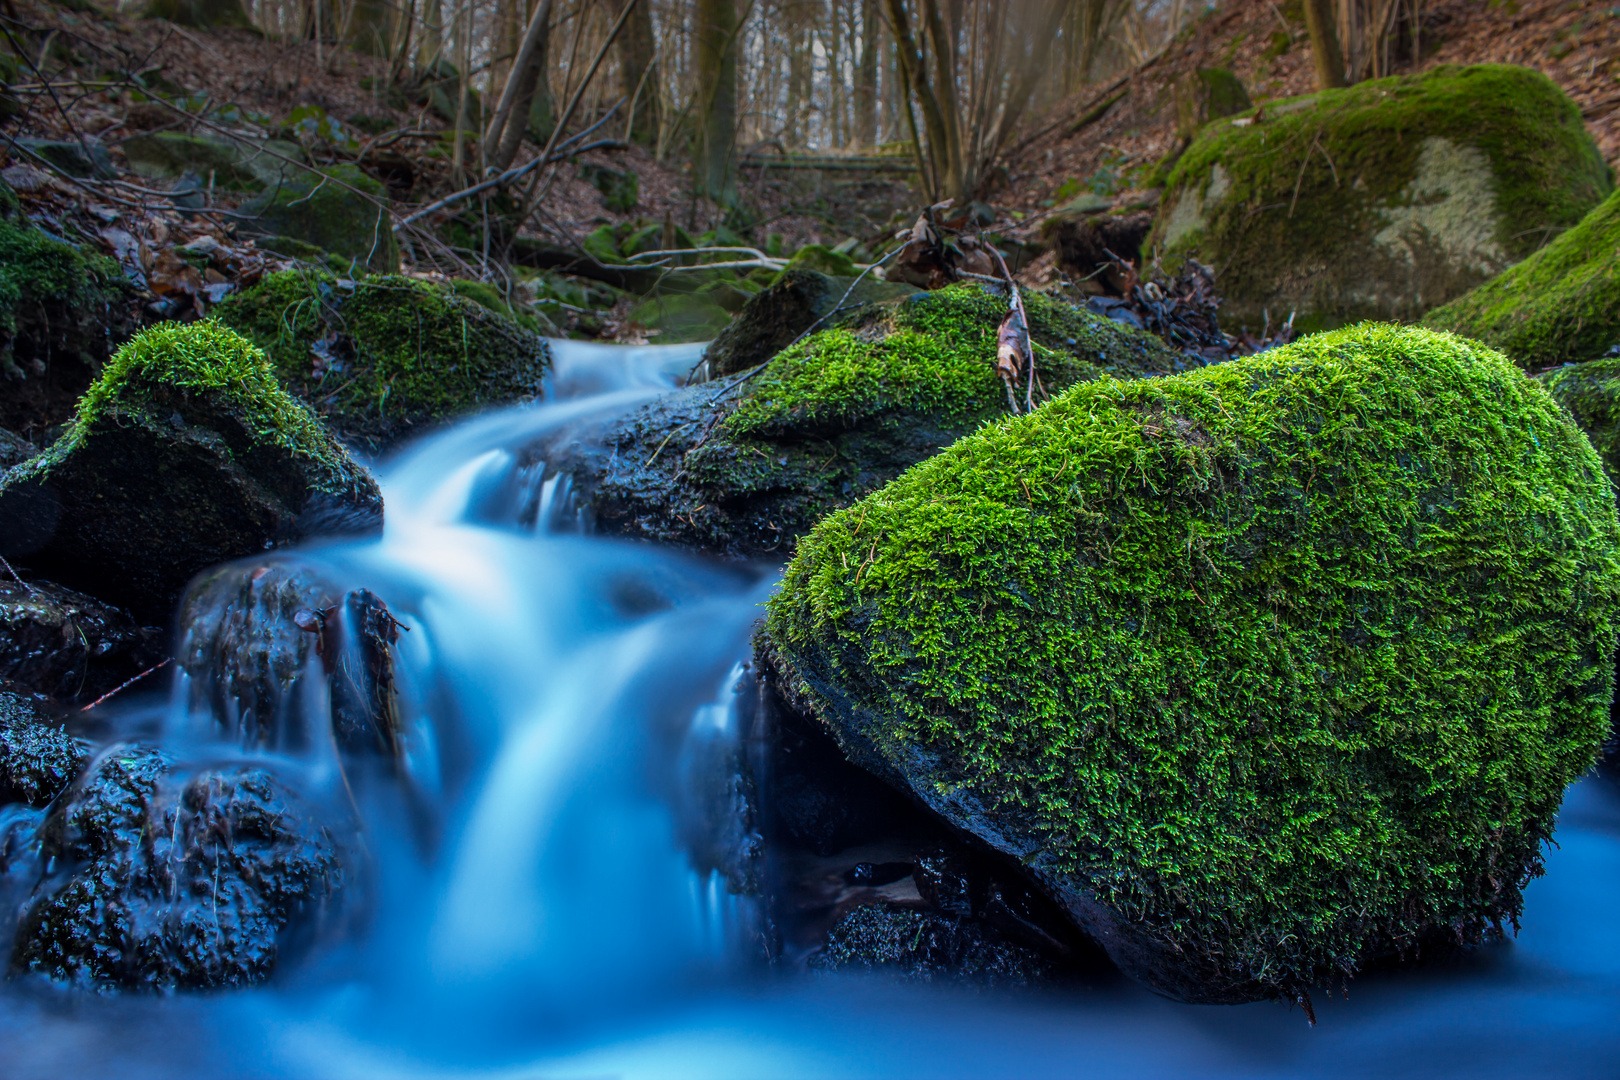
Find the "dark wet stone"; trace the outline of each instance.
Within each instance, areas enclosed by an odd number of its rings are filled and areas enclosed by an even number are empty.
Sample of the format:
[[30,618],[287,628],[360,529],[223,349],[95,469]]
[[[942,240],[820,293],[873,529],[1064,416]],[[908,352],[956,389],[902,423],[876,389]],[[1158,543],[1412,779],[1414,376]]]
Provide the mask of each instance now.
[[169,760],[155,749],[124,744],[103,752],[82,779],[55,806],[38,832],[38,858],[43,875],[20,910],[10,968],[70,984],[105,989],[199,989],[253,985],[270,976],[282,954],[334,909],[345,879],[339,847],[294,791],[266,769],[239,767],[184,776],[173,773]]
[[704,352],[709,378],[723,378],[766,362],[820,320],[831,323],[835,312],[841,315],[865,304],[899,299],[919,291],[908,284],[883,282],[870,276],[858,282],[856,278],[831,276],[814,270],[793,267],[784,273],[771,285],[751,298]]
[[808,960],[811,968],[828,971],[877,971],[920,982],[951,981],[999,987],[1032,985],[1048,982],[1058,973],[1055,967],[1038,953],[1006,940],[992,930],[967,919],[887,904],[857,906],[834,925],[822,950]]
[[89,757],[87,749],[52,720],[41,704],[24,695],[7,690],[0,690],[0,805],[19,803],[38,808],[46,806],[80,774]]
[[94,700],[164,660],[163,633],[151,627],[140,627],[125,611],[50,582],[5,580],[0,572],[0,678],[65,703]]
[[20,436],[0,428],[0,471],[27,460],[39,453],[37,448]]

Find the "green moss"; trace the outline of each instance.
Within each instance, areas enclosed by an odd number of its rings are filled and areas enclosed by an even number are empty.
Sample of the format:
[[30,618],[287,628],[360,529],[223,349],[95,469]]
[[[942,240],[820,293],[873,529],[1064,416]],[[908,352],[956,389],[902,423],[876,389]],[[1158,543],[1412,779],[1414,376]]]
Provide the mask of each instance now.
[[1620,192],[1611,196],[1574,227],[1529,258],[1461,298],[1428,314],[1424,324],[1474,337],[1504,351],[1528,369],[1593,359],[1620,340]]
[[255,234],[288,237],[305,242],[352,261],[357,267],[377,272],[393,272],[399,270],[399,252],[386,209],[387,193],[384,187],[356,166],[340,163],[319,173],[295,175],[241,207],[248,226]]
[[116,263],[103,256],[83,251],[5,213],[6,199],[15,208],[15,196],[0,184],[0,331],[9,336],[19,331],[19,315],[48,302],[73,308],[104,303],[109,293],[123,292],[123,276]]
[[1192,964],[1213,963],[1230,982],[1286,995],[1350,973],[1382,950],[1410,948],[1430,931],[1472,940],[1519,914],[1523,882],[1537,874],[1564,786],[1591,767],[1606,728],[1620,603],[1620,528],[1597,454],[1555,402],[1500,354],[1449,335],[1368,324],[1165,380],[1084,382],[1030,416],[989,425],[815,528],[802,542],[768,614],[768,630],[809,698],[859,760],[864,752],[958,824],[975,827]]
[[643,300],[632,309],[632,319],[643,326],[661,332],[657,340],[664,344],[711,340],[731,322],[731,314],[717,297],[704,293],[662,293]]
[[153,414],[148,419],[163,424],[176,391],[183,397],[208,396],[216,408],[235,414],[255,443],[274,445],[318,465],[319,489],[341,493],[348,489],[352,465],[316,417],[282,388],[265,353],[226,326],[210,319],[188,324],[164,323],[142,331],[119,349],[81,399],[76,417],[61,441],[32,462],[40,476],[48,476],[54,463],[78,447],[108,408]]
[[859,269],[848,255],[838,252],[819,244],[810,244],[799,248],[788,262],[783,272],[794,269],[805,269],[812,270],[834,277],[855,277],[860,273]]
[[1612,483],[1620,489],[1620,359],[1607,358],[1555,368],[1539,377],[1553,397],[1568,410],[1598,452]]
[[[778,355],[752,386],[745,401],[725,420],[725,431],[734,436],[780,432],[794,427],[855,426],[878,414],[894,411],[922,413],[957,422],[1001,414],[1007,393],[994,367],[997,328],[1007,309],[1007,300],[972,284],[912,296],[893,309],[892,325],[881,337],[860,326],[822,331]],[[1106,321],[1087,317],[1069,305],[1036,293],[1025,295],[1039,375],[1045,388],[1053,391],[1110,370],[1134,377],[1155,369],[1172,370],[1176,360],[1171,354],[1144,357],[1132,338]],[[1077,359],[1081,355],[1098,359],[1097,364]]]
[[215,307],[216,317],[255,342],[269,355],[283,384],[307,401],[345,438],[377,450],[417,428],[482,407],[538,398],[549,355],[542,338],[462,296],[456,290],[396,276],[376,276],[348,282],[317,271],[294,270],[268,275],[261,283]]
[[1267,306],[1275,320],[1296,308],[1306,329],[1370,316],[1412,318],[1467,291],[1576,223],[1612,189],[1610,175],[1573,102],[1545,76],[1533,70],[1503,65],[1441,66],[1421,75],[1386,78],[1265,106],[1247,117],[1211,123],[1181,158],[1167,180],[1166,198],[1150,242],[1162,244],[1171,260],[1191,254],[1215,266],[1225,321],[1259,323]]

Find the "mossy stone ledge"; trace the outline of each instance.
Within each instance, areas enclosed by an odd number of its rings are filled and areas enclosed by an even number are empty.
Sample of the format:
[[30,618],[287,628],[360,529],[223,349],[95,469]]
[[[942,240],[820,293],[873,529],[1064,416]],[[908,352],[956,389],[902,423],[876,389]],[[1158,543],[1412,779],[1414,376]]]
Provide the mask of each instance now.
[[1163,249],[1169,263],[1191,256],[1214,267],[1224,325],[1260,328],[1268,315],[1274,326],[1296,311],[1296,326],[1310,332],[1367,318],[1411,320],[1458,297],[1530,254],[1576,223],[1613,190],[1609,169],[1583,125],[1578,107],[1546,76],[1525,67],[1487,65],[1439,67],[1419,75],[1391,77],[1265,105],[1205,127],[1171,172],[1149,244]]
[[[571,505],[603,533],[664,543],[734,559],[781,559],[817,520],[880,486],[1007,409],[1005,387],[995,372],[996,330],[1008,307],[1006,295],[980,285],[960,285],[890,303],[868,305],[794,345],[748,374],[688,387],[611,420],[587,423],[549,435],[524,453],[529,465],[544,462],[546,475],[568,474]],[[1176,370],[1184,361],[1153,336],[1106,321],[1054,298],[1026,295],[1040,381],[1049,392],[1108,375],[1134,376]]]
[[1434,941],[1476,942],[1518,918],[1525,882],[1538,874],[1565,786],[1592,767],[1607,729],[1620,601],[1620,525],[1597,453],[1549,394],[1499,353],[1450,335],[1364,323],[1247,359],[1158,380],[1084,382],[1031,415],[989,425],[818,526],[802,540],[767,617],[762,655],[787,697],[820,719],[851,758],[998,849],[1022,860],[1124,971],[1170,998],[1210,1003],[1297,996],[1348,977],[1372,959]]
[[243,205],[241,229],[249,235],[285,237],[311,244],[350,261],[357,272],[398,273],[401,257],[386,208],[387,194],[385,187],[355,165],[341,164],[319,171],[286,176],[281,182]]
[[383,511],[380,489],[309,411],[281,389],[263,352],[215,321],[187,324],[163,324],[144,331],[120,349],[82,399],[72,427],[44,453],[0,475],[0,554],[68,587],[125,607],[143,622],[167,623],[184,585],[194,574],[216,563],[317,534],[379,531]]
[[1610,196],[1578,224],[1527,259],[1464,296],[1426,315],[1425,325],[1474,337],[1503,351],[1529,370],[1596,359],[1620,342],[1620,192]]
[[343,441],[374,454],[423,429],[486,407],[539,400],[551,361],[547,345],[540,336],[450,287],[389,275],[348,280],[310,269],[272,273],[256,286],[216,306],[214,316],[264,349],[284,386],[308,403]]

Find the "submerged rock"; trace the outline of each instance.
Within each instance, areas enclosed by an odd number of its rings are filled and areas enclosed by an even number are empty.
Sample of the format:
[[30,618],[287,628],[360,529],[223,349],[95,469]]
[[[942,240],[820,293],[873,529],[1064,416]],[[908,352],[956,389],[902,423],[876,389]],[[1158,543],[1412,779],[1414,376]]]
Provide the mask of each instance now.
[[1189,255],[1215,268],[1224,324],[1259,330],[1268,313],[1273,326],[1297,311],[1296,326],[1307,332],[1364,318],[1413,319],[1493,277],[1578,221],[1612,190],[1609,172],[1575,105],[1548,77],[1525,67],[1442,66],[1418,75],[1384,78],[1277,103],[1207,126],[1171,172],[1150,245],[1161,246],[1170,262]]
[[1169,997],[1210,1003],[1297,996],[1434,935],[1474,942],[1517,919],[1566,785],[1592,766],[1607,728],[1620,606],[1620,526],[1598,456],[1561,408],[1500,354],[1445,335],[1368,324],[1169,379],[1081,384],[1030,416],[988,425],[805,536],[769,612],[765,655],[788,699],[817,716],[851,758],[1030,869],[1124,971]]
[[266,351],[284,385],[308,402],[342,440],[376,453],[415,432],[481,408],[538,400],[551,357],[542,337],[451,289],[401,277],[381,276],[350,281],[311,271],[289,271],[268,275],[261,283],[215,307],[215,316]]
[[163,636],[156,628],[139,626],[126,612],[51,582],[0,580],[0,679],[67,703],[94,700],[164,659]]
[[89,753],[83,744],[54,723],[39,703],[22,694],[0,689],[0,805],[19,803],[38,808],[45,807],[81,773],[89,759]]
[[44,232],[24,218],[12,190],[0,181],[0,426],[18,432],[40,432],[71,417],[75,400],[84,392],[113,348],[135,329],[134,291],[115,262]]
[[19,912],[10,968],[78,986],[108,989],[174,990],[249,986],[269,977],[283,952],[335,908],[345,881],[342,854],[332,835],[313,818],[306,802],[267,769],[243,766],[180,776],[162,753],[147,747],[125,744],[105,750],[48,814],[35,839],[40,876]]
[[[379,597],[365,589],[344,590],[310,568],[294,563],[233,563],[210,572],[193,584],[182,605],[179,623],[186,628],[177,659],[187,678],[191,709],[212,715],[246,749],[299,755],[331,738],[345,754],[397,758],[403,749],[392,650],[400,627]],[[323,692],[314,692],[304,676],[316,673],[327,683]]]
[[894,975],[909,981],[971,983],[992,987],[1034,986],[1051,980],[1057,972],[1051,963],[1036,952],[1012,942],[974,922],[944,914],[893,905],[861,905],[843,916],[833,927],[822,950],[808,960],[812,968],[828,971],[871,971]]
[[[1004,295],[971,284],[912,296],[904,301],[864,308],[846,325],[818,332],[748,375],[680,390],[604,424],[587,425],[551,435],[526,451],[530,466],[544,461],[547,473],[572,476],[572,501],[602,533],[652,540],[735,558],[780,558],[818,518],[859,498],[1007,409],[1007,390],[995,372],[996,330],[1009,304]],[[1029,295],[1027,302],[1041,385],[1050,392],[1109,374],[1132,376],[1177,369],[1184,362],[1152,336],[1120,326],[1043,296]]]
[[836,308],[843,315],[865,304],[900,299],[919,291],[902,283],[890,283],[869,278],[857,283],[855,278],[836,278],[804,267],[786,270],[773,284],[750,299],[730,323],[718,335],[704,353],[709,379],[729,376],[766,362],[818,322],[831,326]]
[[358,269],[375,273],[397,273],[400,265],[399,251],[387,210],[387,189],[355,165],[338,164],[317,172],[289,176],[242,206],[242,230],[250,235],[286,237],[307,243],[352,261]]
[[1561,236],[1517,265],[1464,296],[1428,314],[1424,325],[1460,333],[1499,348],[1527,369],[1598,359],[1620,342],[1620,202],[1620,193],[1615,193]]
[[0,555],[61,583],[127,608],[142,621],[166,622],[187,580],[208,566],[315,534],[374,531],[381,527],[382,501],[378,487],[305,409],[282,391],[262,353],[241,337],[212,321],[151,328],[123,346],[85,396],[69,431],[39,457],[0,476]]

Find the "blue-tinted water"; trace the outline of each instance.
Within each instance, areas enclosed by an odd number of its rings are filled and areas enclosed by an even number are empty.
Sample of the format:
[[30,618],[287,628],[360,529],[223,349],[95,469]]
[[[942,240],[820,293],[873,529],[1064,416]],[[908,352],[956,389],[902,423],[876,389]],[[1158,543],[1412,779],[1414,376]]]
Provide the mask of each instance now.
[[[534,494],[556,500],[553,479],[514,476],[516,449],[553,424],[645,400],[695,360],[691,349],[609,354],[564,349],[553,386],[561,404],[487,416],[435,436],[381,467],[390,523],[381,541],[311,548],[292,557],[381,594],[409,628],[398,648],[408,731],[406,773],[398,788],[374,784],[357,792],[369,864],[363,921],[249,994],[103,999],[15,981],[0,992],[0,1080],[46,1077],[596,1077],[1463,1076],[1620,1075],[1620,794],[1607,780],[1586,779],[1569,791],[1545,877],[1530,884],[1521,935],[1454,960],[1362,976],[1344,1001],[1317,995],[1318,1027],[1282,1005],[1181,1006],[1113,977],[1058,992],[974,992],[769,969],[757,961],[757,911],[689,857],[691,829],[717,828],[711,796],[739,745],[730,692],[772,574],[736,572],[644,547],[518,528],[515,507]],[[201,764],[222,753],[205,719],[159,704],[131,710],[124,723],[165,728],[169,744]],[[328,762],[279,762],[316,794],[337,782]],[[402,811],[401,788],[432,808],[426,827]]]

